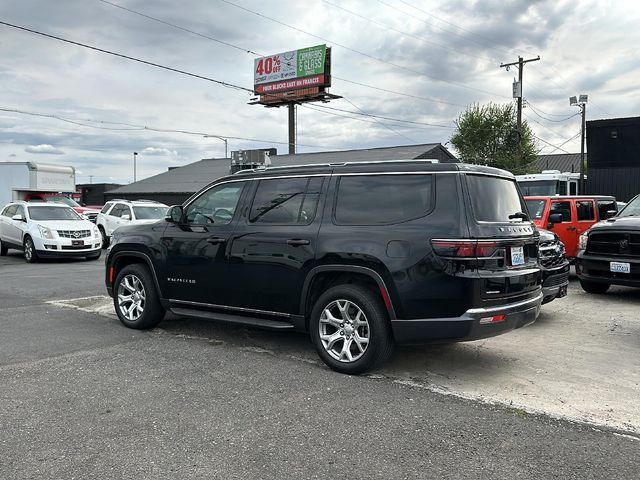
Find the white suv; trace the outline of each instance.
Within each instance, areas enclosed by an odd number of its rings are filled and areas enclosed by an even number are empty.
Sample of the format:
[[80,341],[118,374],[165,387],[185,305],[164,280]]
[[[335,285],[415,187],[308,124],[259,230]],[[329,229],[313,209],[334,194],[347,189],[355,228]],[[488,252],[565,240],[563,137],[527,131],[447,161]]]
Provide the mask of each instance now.
[[23,251],[25,260],[29,263],[35,262],[42,257],[85,257],[89,259],[97,259],[101,254],[101,236],[96,226],[89,221],[84,219],[70,207],[60,203],[37,203],[20,201],[8,204],[0,212],[0,255],[5,256],[10,248]]
[[133,201],[116,199],[106,203],[98,215],[96,221],[99,230],[102,237],[102,245],[104,249],[109,245],[110,239],[113,233],[119,226],[135,224],[152,223],[164,218],[169,207],[164,204],[150,200],[137,200]]

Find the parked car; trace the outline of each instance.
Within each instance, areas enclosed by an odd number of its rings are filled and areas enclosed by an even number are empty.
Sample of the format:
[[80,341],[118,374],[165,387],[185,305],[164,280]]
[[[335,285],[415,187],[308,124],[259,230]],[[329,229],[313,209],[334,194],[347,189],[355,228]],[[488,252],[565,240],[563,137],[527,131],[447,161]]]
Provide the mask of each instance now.
[[92,207],[82,206],[72,199],[64,195],[62,195],[35,193],[35,194],[27,194],[25,200],[29,202],[51,202],[64,204],[72,208],[79,214],[83,216],[91,222],[95,223],[99,210]]
[[106,203],[98,215],[96,222],[103,240],[103,249],[109,245],[110,239],[115,229],[123,225],[153,223],[165,218],[169,206],[161,203],[150,200],[137,200],[133,201],[125,200],[113,200]]
[[615,217],[610,218],[595,225],[580,237],[579,248],[576,266],[576,271],[583,289],[589,293],[605,293],[611,285],[619,285],[635,287],[640,287],[640,194],[631,200]]
[[570,266],[565,254],[565,247],[558,235],[553,232],[543,229],[538,229],[540,233],[539,254],[539,259],[542,270],[542,280],[543,304],[551,302],[552,300],[566,296],[569,282],[569,274]]
[[10,248],[23,251],[25,260],[29,263],[36,262],[39,258],[50,257],[85,257],[89,259],[97,259],[101,253],[101,240],[99,232],[96,226],[76,213],[71,207],[57,203],[31,203],[21,201],[7,204],[0,213],[0,255],[5,256]]
[[408,344],[473,340],[501,334],[535,322],[543,299],[537,246],[539,234],[526,215],[526,206],[512,174],[493,168],[462,164],[443,164],[417,160],[363,163],[348,163],[251,170],[217,180],[180,205],[171,207],[164,222],[120,227],[114,232],[106,263],[106,287],[122,324],[139,329],[155,327],[169,310],[178,315],[218,320],[270,329],[308,331],[320,357],[331,369],[350,374],[363,373],[387,359],[395,343]]
[[548,229],[557,234],[564,245],[566,250],[566,255],[572,263],[577,255],[579,236],[596,223],[617,213],[617,205],[614,197],[606,196],[525,196],[525,200],[533,222],[539,228]]

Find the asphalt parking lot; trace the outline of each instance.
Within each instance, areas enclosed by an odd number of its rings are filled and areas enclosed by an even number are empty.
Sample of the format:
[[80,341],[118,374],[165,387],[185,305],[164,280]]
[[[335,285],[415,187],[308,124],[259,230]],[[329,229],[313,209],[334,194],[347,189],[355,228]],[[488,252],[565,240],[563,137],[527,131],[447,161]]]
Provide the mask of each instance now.
[[637,478],[640,470],[640,414],[637,407],[640,396],[640,291],[615,287],[605,296],[586,295],[573,279],[568,297],[545,306],[536,324],[507,335],[477,342],[397,350],[389,364],[369,376],[353,377],[336,374],[321,364],[306,337],[169,317],[151,332],[138,332],[121,327],[103,296],[103,259],[91,262],[70,260],[28,265],[14,252],[0,260],[0,304],[3,332],[0,338],[0,424],[2,451],[0,478],[312,478]]

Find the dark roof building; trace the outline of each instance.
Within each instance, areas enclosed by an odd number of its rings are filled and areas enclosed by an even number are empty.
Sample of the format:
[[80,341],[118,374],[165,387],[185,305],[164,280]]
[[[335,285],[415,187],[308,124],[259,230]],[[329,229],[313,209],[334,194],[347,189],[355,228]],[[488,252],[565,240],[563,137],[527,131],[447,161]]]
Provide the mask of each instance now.
[[617,200],[626,202],[640,192],[640,117],[630,117],[588,121],[586,123],[587,147],[590,154],[588,158],[587,192],[591,194],[602,194],[615,196]]
[[[557,170],[563,173],[566,172],[578,173],[580,169],[580,165],[581,153],[571,153],[569,154],[565,153],[563,154],[554,154],[538,155],[536,163],[537,167],[540,171],[545,170]],[[585,159],[587,158],[587,154],[585,152]]]
[[[110,191],[105,194],[108,199],[120,198],[125,199],[152,199],[169,205],[182,203],[190,196],[216,179],[230,174],[231,159],[222,158],[220,159],[205,159],[177,168],[172,168],[165,172]],[[272,166],[284,166],[340,162],[350,162],[388,160],[434,159],[442,163],[458,162],[455,156],[439,143],[340,151],[307,153],[288,155],[274,155],[270,157]]]

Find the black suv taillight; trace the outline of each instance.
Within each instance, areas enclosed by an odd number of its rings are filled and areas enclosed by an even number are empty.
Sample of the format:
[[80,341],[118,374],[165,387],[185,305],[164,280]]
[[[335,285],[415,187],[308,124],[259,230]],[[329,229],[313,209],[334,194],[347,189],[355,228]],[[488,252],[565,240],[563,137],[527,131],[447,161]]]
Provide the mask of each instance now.
[[439,256],[447,258],[463,259],[500,258],[504,258],[505,248],[501,246],[495,241],[471,240],[439,240],[435,239],[430,241],[434,251]]

